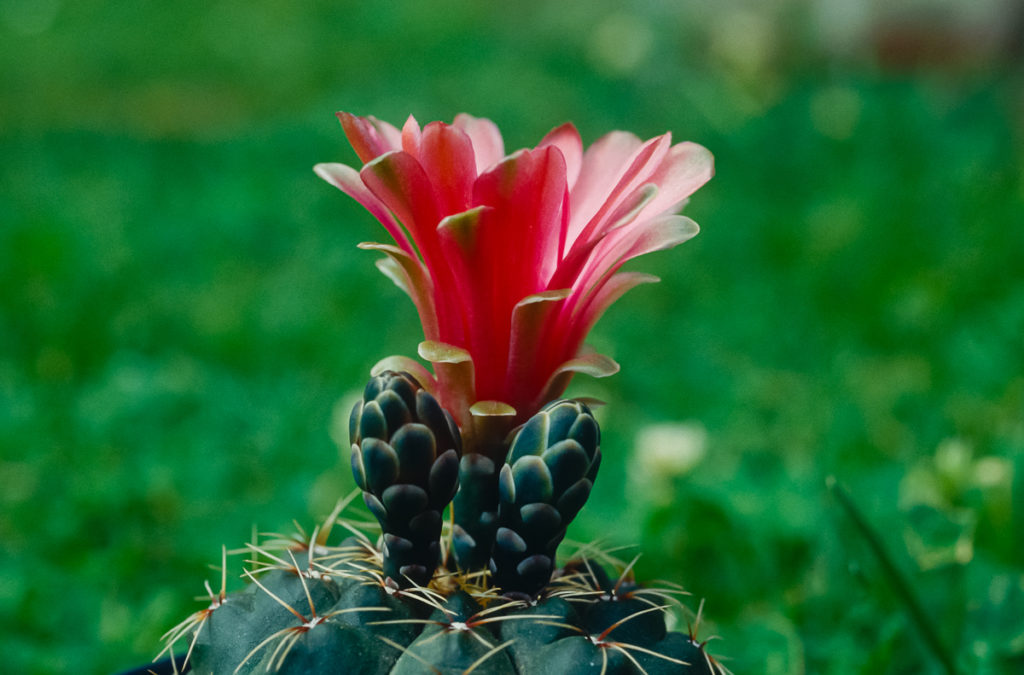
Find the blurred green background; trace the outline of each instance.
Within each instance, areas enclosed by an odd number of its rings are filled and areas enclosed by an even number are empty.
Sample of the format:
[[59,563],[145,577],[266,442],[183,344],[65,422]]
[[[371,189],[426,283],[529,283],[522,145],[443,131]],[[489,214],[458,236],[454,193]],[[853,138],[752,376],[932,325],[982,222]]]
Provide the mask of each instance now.
[[251,529],[276,530],[322,518],[353,483],[332,436],[341,400],[360,389],[370,366],[385,354],[412,354],[421,335],[411,305],[354,245],[384,234],[368,214],[310,172],[316,161],[355,161],[332,114],[340,108],[400,123],[411,112],[423,123],[465,111],[497,121],[510,149],[535,144],[550,127],[572,119],[588,143],[612,128],[698,141],[716,153],[717,175],[686,210],[704,229],[696,240],[632,266],[661,275],[662,284],[633,291],[601,320],[591,340],[624,367],[614,379],[576,382],[574,391],[604,397],[605,464],[594,499],[569,536],[642,549],[639,576],[676,581],[706,601],[701,632],[736,673],[932,673],[942,668],[872,551],[825,485],[835,475],[864,512],[964,673],[1024,672],[1024,100],[1020,4],[999,0],[876,3],[835,0],[712,3],[590,0],[509,4],[461,0],[391,2],[0,0],[0,667],[10,673],[107,673],[154,657],[160,634],[192,610],[222,546],[248,541]]

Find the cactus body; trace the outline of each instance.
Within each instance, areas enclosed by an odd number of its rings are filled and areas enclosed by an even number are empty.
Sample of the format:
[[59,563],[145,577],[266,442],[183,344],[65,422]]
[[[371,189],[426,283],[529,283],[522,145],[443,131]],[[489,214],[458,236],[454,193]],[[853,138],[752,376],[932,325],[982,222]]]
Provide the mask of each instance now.
[[[290,552],[298,564],[273,564],[252,575],[253,583],[229,595],[212,610],[205,610],[184,636],[192,639],[191,672],[197,675],[280,673],[284,675],[405,675],[444,674],[517,675],[555,673],[598,675],[682,674],[721,675],[725,672],[689,634],[667,631],[659,591],[647,590],[625,580],[610,581],[603,568],[592,561],[570,563],[561,569],[535,600],[529,602],[501,598],[491,589],[472,585],[470,577],[436,575],[430,588],[395,589],[384,577],[381,551],[350,538],[337,547],[321,547],[315,557],[302,550]],[[277,561],[291,557],[257,548]]]
[[[367,537],[350,536],[335,547],[326,543],[336,512],[312,538],[275,539],[261,547],[250,546],[257,555],[247,588],[228,595],[211,596],[211,605],[169,632],[169,645],[188,637],[191,671],[200,675],[244,675],[249,673],[395,675],[518,675],[557,673],[569,675],[720,674],[725,672],[691,635],[668,631],[665,619],[678,590],[640,588],[625,571],[614,579],[595,561],[578,559],[556,568],[556,551],[569,525],[587,500],[601,461],[600,430],[589,408],[580,401],[553,401],[509,435],[504,464],[476,452],[462,455],[461,438],[452,418],[410,374],[385,371],[370,381],[350,417],[351,463],[354,477],[381,529],[376,543]],[[442,514],[452,498],[458,516],[450,531],[451,569],[440,568]]]

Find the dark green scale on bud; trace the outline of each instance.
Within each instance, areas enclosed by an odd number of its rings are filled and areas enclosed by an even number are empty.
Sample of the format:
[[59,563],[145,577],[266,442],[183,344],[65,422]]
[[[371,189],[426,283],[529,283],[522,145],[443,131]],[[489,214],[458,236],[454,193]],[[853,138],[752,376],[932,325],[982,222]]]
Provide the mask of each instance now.
[[498,491],[498,467],[493,460],[481,454],[468,453],[462,457],[459,467],[459,489],[453,501],[455,520],[452,537],[452,549],[455,561],[459,569],[470,571],[485,569],[488,565],[497,525]]
[[556,549],[564,537],[568,525],[576,516],[589,496],[601,460],[599,427],[588,407],[580,401],[560,400],[549,404],[513,433],[506,462],[499,472],[497,488],[499,503],[494,541],[489,565],[495,585],[507,593],[534,595],[546,585],[554,569]]
[[386,371],[370,379],[361,400],[353,407],[349,425],[352,448],[351,464],[355,481],[364,492],[364,500],[383,528],[384,575],[402,587],[428,584],[440,560],[439,541],[443,511],[458,489],[461,437],[453,419],[410,374]]

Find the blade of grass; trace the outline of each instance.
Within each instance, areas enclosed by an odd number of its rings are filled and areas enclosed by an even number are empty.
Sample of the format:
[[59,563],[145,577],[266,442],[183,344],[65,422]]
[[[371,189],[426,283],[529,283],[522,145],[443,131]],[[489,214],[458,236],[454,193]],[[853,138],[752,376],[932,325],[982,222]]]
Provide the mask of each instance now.
[[907,612],[934,656],[941,664],[948,675],[956,675],[957,669],[951,653],[942,641],[935,626],[924,609],[908,579],[896,565],[877,533],[864,516],[849,494],[831,475],[826,481],[827,486],[867,542],[894,591],[904,604]]

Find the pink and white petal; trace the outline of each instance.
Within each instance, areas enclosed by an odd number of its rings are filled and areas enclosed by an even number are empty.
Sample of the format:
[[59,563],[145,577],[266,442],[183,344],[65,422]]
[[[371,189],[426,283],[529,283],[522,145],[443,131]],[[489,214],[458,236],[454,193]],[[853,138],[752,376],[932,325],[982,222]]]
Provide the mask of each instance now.
[[457,267],[442,247],[439,226],[441,219],[432,183],[417,160],[403,152],[391,152],[366,165],[360,175],[368,187],[407,227],[434,284],[435,311],[437,315],[439,338],[461,345],[467,338],[469,329],[475,327],[464,310],[466,303],[461,297],[463,282],[458,277]]
[[572,123],[566,123],[550,131],[538,144],[538,148],[550,145],[557,147],[562,153],[566,164],[567,187],[571,191],[579,176],[582,164],[583,148],[581,138],[578,131]]
[[419,259],[396,247],[385,244],[366,242],[357,245],[360,249],[382,252],[386,257],[378,261],[378,268],[408,294],[416,307],[424,330],[424,335],[427,340],[436,340],[439,336],[438,320],[434,300],[434,285],[426,268]]
[[416,255],[405,231],[395,220],[387,208],[364,184],[360,175],[355,169],[344,164],[332,163],[322,163],[314,166],[314,172],[323,179],[341,190],[351,197],[365,208],[381,223],[402,250],[411,255]]
[[503,139],[498,128],[491,120],[484,118],[478,118],[462,113],[455,117],[453,125],[467,134],[471,140],[474,150],[477,175],[498,162],[505,156]]
[[578,240],[566,256],[562,258],[551,280],[551,285],[558,287],[573,285],[592,256],[592,251],[608,233],[633,222],[644,208],[654,199],[658,191],[656,185],[648,184],[636,190],[620,203],[619,207],[609,217],[610,225],[604,229],[604,233],[600,236],[584,240]]
[[581,160],[581,169],[571,191],[571,201],[572,215],[569,227],[570,241],[574,240],[600,208],[629,165],[630,159],[643,143],[638,137],[630,133],[621,131],[613,131],[599,139],[585,150]]
[[[652,183],[648,183],[638,188],[621,200],[617,207],[608,217],[608,225],[603,231],[607,233],[628,225],[639,218],[640,214],[647,211],[647,207],[656,199],[660,191],[659,187]],[[596,241],[591,241],[590,244],[596,244]]]
[[372,116],[364,117],[356,116],[340,110],[337,114],[347,138],[360,159],[364,164],[385,153],[401,148],[401,135],[395,127]]
[[570,345],[581,343],[596,317],[586,324],[585,311],[592,299],[601,291],[603,286],[626,261],[644,254],[673,247],[695,236],[699,230],[697,224],[685,216],[664,216],[655,220],[637,222],[628,227],[623,227],[608,233],[596,247],[573,286],[573,294],[567,301],[559,321],[560,326],[559,339]]
[[589,242],[602,236],[612,222],[611,218],[623,201],[636,190],[648,182],[651,175],[662,163],[671,146],[671,138],[668,133],[650,140],[641,145],[630,158],[626,170],[622,173],[614,187],[607,193],[603,202],[590,220],[575,237],[569,236],[573,247],[580,245],[586,246]]
[[438,122],[432,122],[424,128],[420,144],[420,163],[433,183],[441,211],[445,215],[459,213],[470,207],[474,182],[477,176],[473,145],[469,136],[458,128]]
[[666,213],[675,213],[690,195],[710,180],[714,174],[714,159],[712,154],[701,145],[689,141],[672,146],[660,167],[648,178],[649,182],[658,186],[658,196],[643,210],[643,217],[653,217]]
[[601,287],[626,261],[645,254],[671,248],[690,239],[699,232],[699,226],[686,216],[670,215],[647,221],[640,221],[628,227],[623,227],[608,233],[596,247],[573,287],[573,296],[567,304],[566,309],[573,312],[573,321],[578,311],[585,307],[591,296],[599,291]]

